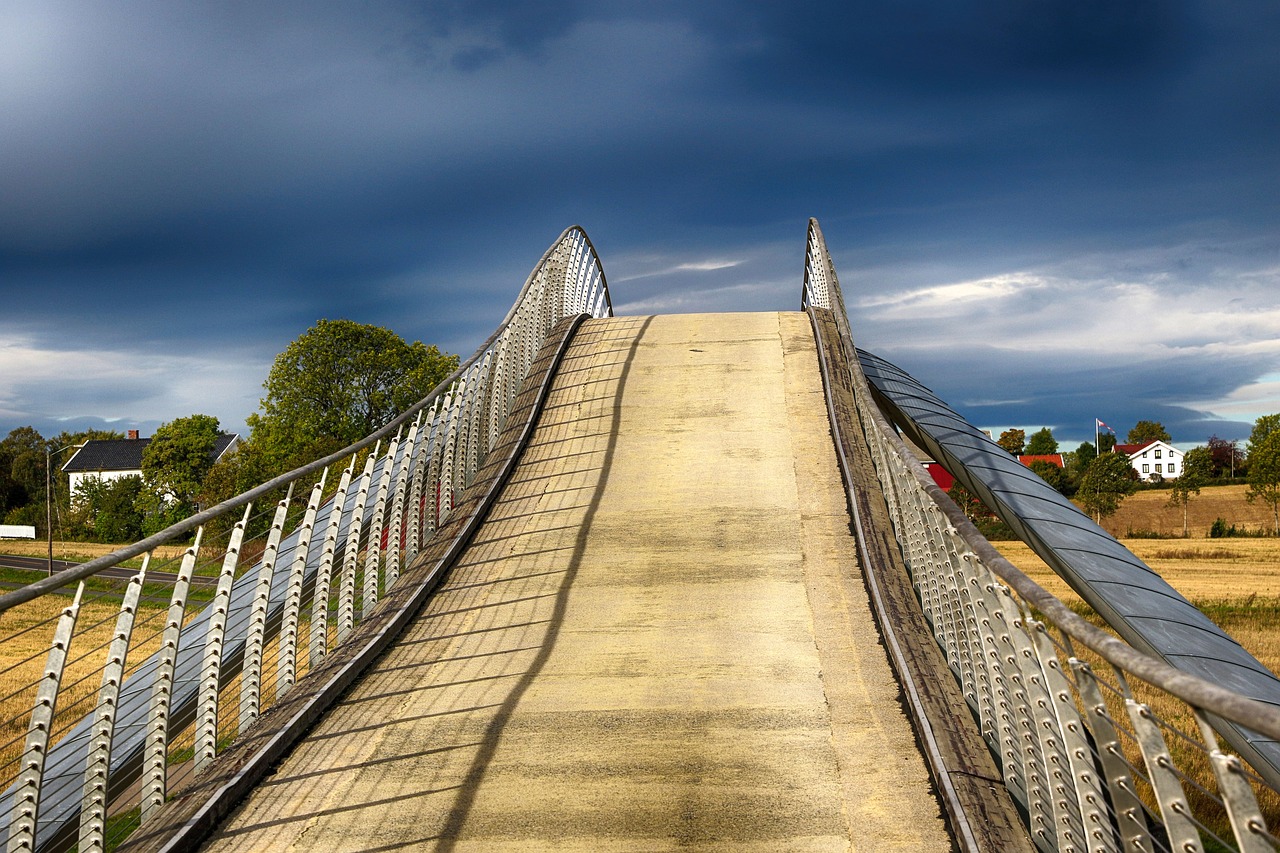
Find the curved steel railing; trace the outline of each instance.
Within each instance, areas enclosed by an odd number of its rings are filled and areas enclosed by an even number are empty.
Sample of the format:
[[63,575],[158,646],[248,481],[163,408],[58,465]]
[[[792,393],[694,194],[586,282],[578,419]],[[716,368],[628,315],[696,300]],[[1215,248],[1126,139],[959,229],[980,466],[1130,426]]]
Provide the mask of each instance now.
[[[1174,667],[1094,627],[1000,556],[923,469],[886,418],[882,404],[922,447],[934,451],[927,429],[892,402],[918,393],[919,386],[885,361],[855,351],[837,276],[816,220],[809,221],[803,306],[832,311],[848,358],[856,406],[894,526],[897,541],[925,615],[1012,793],[1025,811],[1032,840],[1043,850],[1204,850],[1210,842],[1249,851],[1274,850],[1280,843],[1268,830],[1254,789],[1276,801],[1274,770],[1266,758],[1280,736],[1280,708]],[[1003,493],[996,487],[981,489],[983,472],[973,450],[938,457],[966,471],[965,487],[997,503]],[[1128,639],[1134,631],[1123,623],[1123,608],[1102,606],[1098,612],[1119,620],[1112,627]],[[1250,760],[1254,769],[1220,750],[1219,733]],[[980,434],[947,408],[947,430]],[[1269,698],[1268,671],[1254,660],[1262,687],[1251,692]],[[1024,526],[1034,526],[1034,510],[1019,517]],[[1216,641],[1203,646],[1220,655],[1226,647]],[[1172,723],[1180,712],[1190,721],[1181,729]]]
[[[205,767],[301,678],[335,652],[392,588],[448,516],[495,442],[531,365],[551,327],[566,315],[612,316],[604,272],[586,233],[576,226],[566,230],[540,259],[504,320],[484,344],[430,395],[362,441],[246,491],[140,542],[0,596],[0,645],[9,673],[0,693],[0,775],[8,787],[0,801],[0,838],[9,850],[104,849],[153,816],[179,783]],[[137,570],[126,580],[113,580],[123,565]]]

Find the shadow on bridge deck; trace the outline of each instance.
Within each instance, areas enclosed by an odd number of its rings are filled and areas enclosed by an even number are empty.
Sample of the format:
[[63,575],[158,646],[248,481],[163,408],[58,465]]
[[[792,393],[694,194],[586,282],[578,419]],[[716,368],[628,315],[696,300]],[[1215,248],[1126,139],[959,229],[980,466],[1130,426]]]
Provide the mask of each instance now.
[[950,843],[866,602],[831,442],[809,321],[803,313],[609,319],[585,323],[560,368],[530,446],[458,566],[398,643],[220,829],[209,849],[628,850],[689,848],[746,850],[949,849]]

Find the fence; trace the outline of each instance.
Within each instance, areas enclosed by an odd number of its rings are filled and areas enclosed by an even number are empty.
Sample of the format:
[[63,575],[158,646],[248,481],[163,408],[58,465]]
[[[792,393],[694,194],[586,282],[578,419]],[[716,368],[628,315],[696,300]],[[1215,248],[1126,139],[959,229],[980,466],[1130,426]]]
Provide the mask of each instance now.
[[[1252,734],[1244,748],[1265,753],[1280,735],[1280,713],[1276,708],[1178,670],[1090,624],[1003,559],[923,470],[878,406],[855,350],[838,280],[817,221],[810,221],[807,245],[803,306],[832,311],[847,353],[857,409],[893,523],[894,533],[925,615],[1003,776],[1007,788],[1023,808],[1032,841],[1042,850],[1081,851],[1238,849],[1251,852],[1276,850],[1280,843],[1269,831],[1262,812],[1280,812],[1276,790],[1240,758],[1224,751],[1218,728]],[[896,373],[883,381],[901,391],[904,374]],[[1265,693],[1274,677],[1259,665]],[[863,354],[864,363],[888,364]]]
[[539,261],[506,317],[489,339],[434,392],[375,433],[350,447],[258,486],[131,546],[0,596],[0,649],[6,674],[0,690],[0,774],[7,788],[0,800],[0,835],[8,850],[106,850],[153,817],[169,797],[247,731],[305,675],[337,652],[395,585],[451,511],[496,440],[530,366],[552,326],[568,315],[610,316],[613,311],[601,265],[584,231],[568,228]]

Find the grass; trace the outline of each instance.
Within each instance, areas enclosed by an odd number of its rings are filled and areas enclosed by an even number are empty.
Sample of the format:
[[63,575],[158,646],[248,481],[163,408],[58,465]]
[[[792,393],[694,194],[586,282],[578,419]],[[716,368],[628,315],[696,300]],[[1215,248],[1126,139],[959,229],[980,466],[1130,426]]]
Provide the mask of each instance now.
[[[76,562],[84,562],[110,553],[130,543],[108,544],[55,540],[53,544],[54,548],[54,559]],[[48,543],[44,541],[18,540],[0,540],[0,553],[8,555],[42,558],[48,557]],[[153,561],[158,560],[165,562],[180,558],[187,548],[187,544],[160,545],[153,551]],[[133,568],[140,564],[140,559],[135,563],[125,563]]]

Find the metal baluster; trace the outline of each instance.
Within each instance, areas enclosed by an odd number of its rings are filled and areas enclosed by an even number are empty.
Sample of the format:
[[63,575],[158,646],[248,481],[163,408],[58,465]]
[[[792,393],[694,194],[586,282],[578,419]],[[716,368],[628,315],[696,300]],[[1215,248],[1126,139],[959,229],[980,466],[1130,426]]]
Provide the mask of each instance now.
[[1217,734],[1199,710],[1192,709],[1207,748],[1208,754],[1223,803],[1232,827],[1235,839],[1241,853],[1274,853],[1274,846],[1261,834],[1267,832],[1267,826],[1241,761],[1237,756],[1223,753],[1219,747]]
[[305,511],[302,524],[297,532],[291,569],[287,583],[283,609],[276,671],[277,675],[275,696],[277,700],[297,681],[297,651],[303,580],[315,521],[327,476],[327,468],[321,472],[320,480],[314,486]]
[[144,779],[141,797],[141,821],[145,823],[154,817],[166,800],[170,713],[173,691],[174,671],[190,582],[203,534],[203,527],[197,529],[193,544],[184,554],[174,586],[154,675],[148,717],[146,744],[144,749],[143,768]]
[[410,469],[419,431],[420,417],[413,422],[408,432],[397,468],[392,491],[392,506],[387,545],[387,558],[385,574],[385,587],[388,591],[394,586],[400,574],[401,564],[401,543],[407,490]]
[[196,772],[200,772],[214,760],[217,750],[218,721],[221,667],[231,591],[239,561],[239,553],[253,504],[247,504],[242,519],[233,526],[213,599],[209,609],[210,616],[205,642],[198,695],[197,727],[194,750],[194,764]]
[[1069,661],[1080,700],[1085,710],[1085,720],[1092,733],[1097,755],[1103,769],[1123,849],[1148,853],[1155,853],[1146,819],[1146,813],[1139,797],[1129,764],[1125,758],[1116,728],[1109,712],[1093,670],[1088,664],[1072,656]]
[[356,579],[363,518],[373,470],[381,444],[380,441],[366,459],[346,533],[342,573],[339,586],[337,635],[337,643],[341,644],[354,628],[355,619],[354,610]]
[[379,569],[382,562],[382,541],[385,511],[389,485],[400,439],[399,432],[391,442],[387,454],[384,458],[377,488],[373,512],[366,541],[366,552],[362,607],[363,618],[367,618],[379,598]]
[[1134,733],[1146,767],[1149,781],[1154,791],[1171,847],[1180,853],[1199,853],[1202,849],[1198,831],[1190,817],[1190,811],[1181,782],[1173,769],[1173,764],[1163,735],[1149,707],[1133,699],[1123,672],[1117,668],[1115,672],[1125,698],[1126,709],[1134,728]]
[[100,690],[91,730],[80,818],[79,851],[105,850],[104,837],[111,752],[120,687],[122,682],[138,603],[150,556],[147,554],[138,573],[131,578],[125,591],[103,672]]
[[291,482],[284,498],[278,502],[264,552],[254,592],[246,638],[241,683],[240,708],[238,730],[242,735],[258,717],[261,710],[261,693],[266,624],[279,544],[281,540],[293,489]]
[[431,451],[431,439],[436,409],[434,405],[423,413],[424,417],[415,454],[412,460],[411,481],[407,522],[406,565],[411,564],[421,550],[424,518],[425,482],[428,458]]
[[341,475],[339,486],[331,501],[330,513],[323,543],[320,563],[317,569],[313,599],[310,638],[308,653],[312,670],[318,667],[327,654],[328,646],[328,608],[333,568],[337,554],[337,544],[348,491],[353,475],[354,457]]
[[81,580],[71,604],[61,612],[42,679],[39,683],[35,704],[31,716],[19,773],[14,788],[13,809],[10,823],[7,849],[12,853],[35,850],[44,764],[53,725],[59,690],[85,586]]
[[1089,850],[1093,853],[1113,853],[1121,848],[1108,815],[1100,778],[1087,737],[1054,645],[1043,622],[1027,620],[1036,652],[1055,711],[1054,716],[1068,761],[1070,777],[1074,784],[1075,800],[1079,808]]

